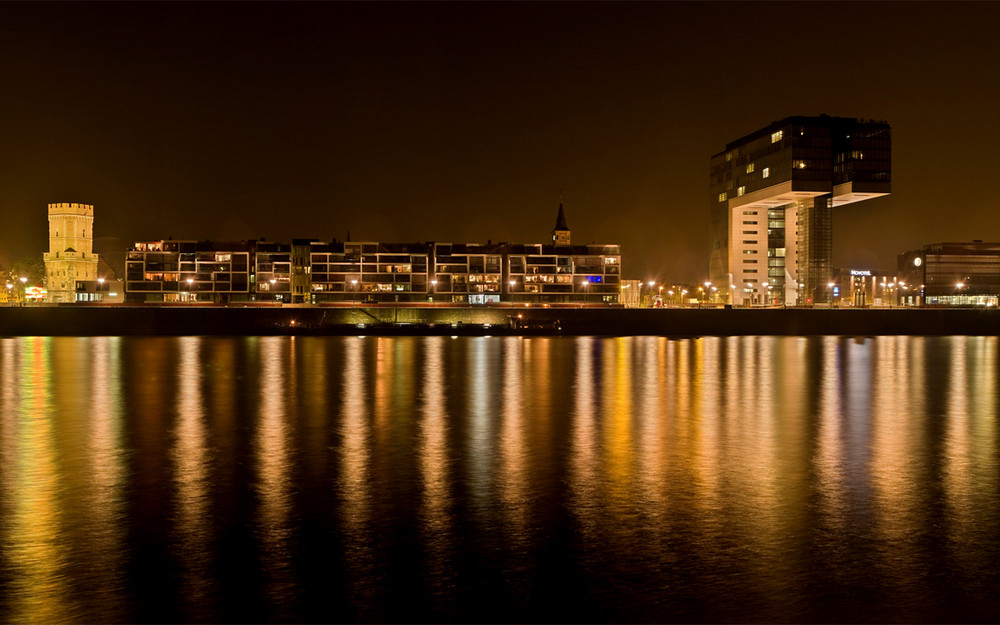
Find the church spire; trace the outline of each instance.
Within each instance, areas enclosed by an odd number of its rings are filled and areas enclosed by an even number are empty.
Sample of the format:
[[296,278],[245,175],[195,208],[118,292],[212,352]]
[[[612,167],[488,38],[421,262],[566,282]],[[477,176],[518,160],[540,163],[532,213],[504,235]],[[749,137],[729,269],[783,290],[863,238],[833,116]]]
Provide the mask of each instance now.
[[570,230],[566,222],[562,200],[561,196],[560,199],[558,213],[555,227],[552,232],[553,243],[556,245],[570,245]]

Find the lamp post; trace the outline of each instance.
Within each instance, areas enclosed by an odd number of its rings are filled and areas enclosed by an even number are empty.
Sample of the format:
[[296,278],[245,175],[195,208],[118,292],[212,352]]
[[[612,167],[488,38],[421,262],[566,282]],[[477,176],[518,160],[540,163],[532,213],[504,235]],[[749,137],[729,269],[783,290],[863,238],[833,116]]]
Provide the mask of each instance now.
[[194,301],[194,296],[192,292],[193,288],[193,279],[189,277],[186,281],[188,285],[188,301],[190,302]]
[[12,305],[12,293],[13,283],[8,282],[6,285],[8,292],[7,301],[9,306]]
[[21,276],[19,279],[21,283],[20,296],[22,307],[25,303],[26,299],[26,294],[25,289],[26,287],[27,277]]
[[581,308],[585,302],[586,303],[587,298],[587,294],[589,283],[589,279],[585,279],[581,282],[583,289],[583,296],[581,304]]

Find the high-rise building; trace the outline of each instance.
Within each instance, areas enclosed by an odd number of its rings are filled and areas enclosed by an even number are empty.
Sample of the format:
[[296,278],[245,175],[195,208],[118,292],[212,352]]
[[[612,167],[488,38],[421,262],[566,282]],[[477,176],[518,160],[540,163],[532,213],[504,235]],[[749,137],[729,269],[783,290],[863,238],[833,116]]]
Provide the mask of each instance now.
[[97,280],[98,255],[93,253],[93,234],[94,212],[93,205],[74,203],[49,203],[48,208],[49,238],[49,252],[43,254],[46,276],[47,300],[54,303],[74,302],[76,298],[76,280]]
[[823,115],[816,117],[788,117],[728,144],[725,151],[710,157],[710,197],[712,228],[712,249],[710,255],[710,277],[713,283],[729,285],[729,301],[734,304],[769,303],[808,304],[830,301],[833,266],[832,208],[889,194],[891,183],[891,128],[885,121],[867,121]]

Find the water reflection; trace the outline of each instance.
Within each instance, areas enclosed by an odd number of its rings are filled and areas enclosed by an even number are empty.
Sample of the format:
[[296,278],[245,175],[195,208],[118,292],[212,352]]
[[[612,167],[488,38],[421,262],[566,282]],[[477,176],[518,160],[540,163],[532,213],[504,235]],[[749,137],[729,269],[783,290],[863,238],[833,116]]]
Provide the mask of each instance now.
[[211,526],[209,488],[210,471],[205,428],[205,401],[202,388],[201,339],[197,337],[186,337],[179,340],[179,365],[177,369],[177,414],[173,452],[176,516],[176,566],[180,572],[183,604],[181,609],[188,620],[211,620],[211,613],[203,611],[210,605],[213,592],[210,546]]
[[446,395],[444,352],[445,338],[435,337],[425,344],[423,387],[421,393],[422,414],[419,452],[424,494],[422,501],[423,538],[428,554],[427,560],[428,580],[434,598],[447,597],[446,589],[454,584],[453,573],[448,563],[452,556],[452,530],[449,464],[451,460],[447,439],[449,417],[445,401]]
[[288,524],[291,511],[291,473],[289,443],[290,430],[294,427],[294,416],[286,412],[287,398],[296,396],[294,376],[289,374],[295,370],[288,364],[294,361],[295,342],[275,337],[260,338],[260,353],[261,371],[257,385],[260,394],[255,461],[258,471],[257,491],[260,502],[258,534],[263,572],[267,581],[265,587],[271,609],[270,621],[287,621],[293,616],[289,610],[296,598],[296,589],[292,571],[291,550],[292,531]]
[[344,341],[345,361],[342,380],[343,411],[340,432],[341,443],[339,456],[341,463],[338,488],[344,505],[339,516],[344,527],[346,559],[349,566],[348,579],[355,610],[362,611],[375,599],[375,594],[370,587],[373,576],[374,559],[370,523],[371,510],[370,483],[371,479],[370,422],[368,388],[369,383],[364,360],[366,356],[363,350],[368,339],[356,338]]
[[186,620],[485,620],[697,621],[986,620],[999,612],[1000,461],[997,337],[757,337],[669,340],[661,337],[599,338],[184,338],[2,339],[0,347],[0,620],[15,622]]

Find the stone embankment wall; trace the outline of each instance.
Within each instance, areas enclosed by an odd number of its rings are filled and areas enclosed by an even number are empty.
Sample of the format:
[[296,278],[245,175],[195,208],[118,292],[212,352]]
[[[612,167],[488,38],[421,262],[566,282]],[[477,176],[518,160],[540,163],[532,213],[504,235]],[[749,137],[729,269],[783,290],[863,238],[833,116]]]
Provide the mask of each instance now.
[[698,309],[544,308],[475,307],[447,308],[374,307],[338,308],[308,307],[210,307],[45,306],[0,308],[0,336],[180,335],[365,334],[495,334],[633,335],[687,336],[720,335],[1000,335],[1000,309],[873,309],[851,310],[809,309]]

